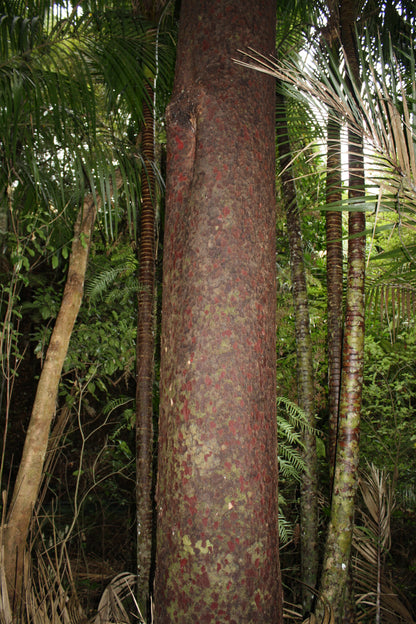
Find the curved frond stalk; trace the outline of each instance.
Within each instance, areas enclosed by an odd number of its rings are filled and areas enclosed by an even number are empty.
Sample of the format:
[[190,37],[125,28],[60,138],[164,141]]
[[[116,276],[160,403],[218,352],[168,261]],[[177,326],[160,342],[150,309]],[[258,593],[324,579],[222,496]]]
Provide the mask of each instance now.
[[94,624],[101,624],[112,621],[122,621],[128,623],[132,622],[130,609],[123,604],[127,598],[133,599],[136,611],[133,616],[133,620],[142,623],[146,622],[135,599],[135,595],[137,588],[137,576],[131,573],[123,572],[118,575],[108,584],[101,597],[98,607],[96,616],[94,620]]
[[[272,75],[289,85],[295,98],[313,97],[323,120],[328,116],[342,121],[358,134],[362,134],[365,142],[367,155],[371,160],[373,171],[371,182],[381,190],[383,209],[400,215],[402,226],[410,226],[415,223],[414,210],[416,191],[415,133],[411,113],[412,109],[398,62],[391,46],[388,51],[378,48],[379,58],[364,53],[358,41],[363,82],[361,88],[352,74],[350,63],[345,62],[346,76],[342,75],[341,70],[329,64],[321,51],[318,60],[323,71],[316,75],[301,61],[279,61],[259,55],[255,50],[241,51],[247,60],[236,59],[237,63]],[[390,89],[388,84],[397,84],[396,90]],[[351,202],[345,203],[345,209],[349,211]],[[383,69],[380,75],[379,66]]]

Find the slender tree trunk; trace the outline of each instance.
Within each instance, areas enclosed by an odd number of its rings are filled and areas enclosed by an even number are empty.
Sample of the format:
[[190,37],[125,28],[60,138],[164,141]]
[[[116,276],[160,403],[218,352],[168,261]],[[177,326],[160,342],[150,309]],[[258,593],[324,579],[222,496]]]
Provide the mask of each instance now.
[[[304,410],[310,426],[315,430],[316,422],[315,415],[312,347],[310,331],[309,311],[300,217],[297,203],[293,172],[291,166],[291,152],[289,139],[286,102],[284,97],[278,90],[277,99],[277,109],[281,112],[277,124],[277,137],[280,160],[280,175],[283,187],[283,199],[286,205],[287,225],[289,240],[294,305],[297,360],[297,384],[299,405]],[[309,589],[315,587],[317,581],[318,563],[318,483],[316,441],[315,434],[307,430],[304,435],[304,450],[305,470],[301,486],[301,560],[303,591],[303,608],[305,612],[310,611],[314,595]]]
[[161,379],[157,501],[158,517],[155,592],[155,619],[158,624],[199,622],[278,624],[282,623],[277,516],[277,462],[275,354],[275,208],[274,81],[259,73],[242,68],[231,62],[239,49],[251,46],[267,55],[275,49],[275,1],[227,0],[182,0],[174,94],[167,114],[168,128],[167,209],[164,242],[164,272]]
[[9,509],[3,540],[5,552],[5,567],[11,603],[16,609],[22,597],[26,543],[33,511],[40,487],[47,448],[51,423],[54,417],[60,378],[74,324],[81,304],[90,243],[96,215],[96,207],[93,199],[89,197],[84,203],[76,221],[66,284],[61,305],[53,331],[40,377],[17,476]]
[[[143,120],[141,140],[141,151],[144,162],[141,187],[138,314],[137,348],[136,421],[136,497],[137,543],[138,599],[143,615],[147,621],[150,617],[150,599],[152,592],[154,565],[153,557],[154,517],[154,501],[153,450],[154,446],[153,401],[155,335],[154,318],[156,269],[155,232],[155,178],[154,174],[155,160],[154,93],[149,83],[146,88],[147,97],[143,101]],[[133,11],[144,15],[150,22],[157,23],[166,4],[166,0],[132,0]],[[149,82],[155,77],[147,70]]]
[[[326,215],[327,274],[327,313],[328,335],[328,392],[329,414],[329,433],[328,448],[330,479],[332,485],[335,463],[338,429],[339,401],[340,394],[342,359],[343,307],[343,259],[342,236],[342,210],[327,210]],[[340,123],[331,117],[328,121],[327,156],[327,184],[326,199],[327,205],[341,202],[341,162]]]
[[153,506],[152,476],[153,462],[153,378],[154,352],[154,320],[153,316],[155,272],[155,218],[154,135],[153,110],[150,103],[153,97],[153,91],[148,86],[147,93],[149,100],[145,99],[143,103],[142,152],[144,163],[141,194],[142,200],[140,219],[139,272],[137,355],[136,416],[136,468],[137,557],[138,583],[138,596],[140,607],[146,614],[149,610],[149,598],[151,587]]
[[[330,487],[331,494],[335,467],[338,427],[342,361],[343,313],[343,258],[341,201],[342,197],[341,162],[341,119],[330,115],[328,119],[327,130],[327,160],[326,201],[327,207],[333,204],[338,204],[340,210],[329,210],[325,211],[326,223],[327,275],[327,314],[328,336],[328,391],[329,425],[328,448]],[[338,0],[328,0],[327,4],[329,16],[328,26],[324,34],[324,40],[329,52],[328,62],[335,65],[338,72],[340,61],[339,57],[340,49],[340,27],[339,4]]]
[[[360,422],[364,353],[364,292],[365,270],[365,212],[349,212],[348,266],[346,308],[344,334],[337,453],[330,521],[323,565],[321,584],[321,594],[331,603],[337,624],[343,621],[343,609],[350,571],[350,557],[354,519],[354,507],[358,476]],[[352,0],[342,0],[340,8],[341,40],[353,79],[359,86],[359,64],[355,41],[356,3]],[[364,194],[363,138],[350,130],[348,136],[349,162],[349,194],[352,199]]]

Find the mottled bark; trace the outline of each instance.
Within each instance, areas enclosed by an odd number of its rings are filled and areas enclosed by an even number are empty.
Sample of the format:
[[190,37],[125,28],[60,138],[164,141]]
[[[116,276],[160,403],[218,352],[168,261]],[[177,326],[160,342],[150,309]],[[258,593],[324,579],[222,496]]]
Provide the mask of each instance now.
[[90,197],[84,203],[76,221],[66,283],[60,308],[51,337],[42,371],[39,380],[22,456],[9,509],[3,540],[5,552],[5,566],[11,603],[16,610],[23,593],[23,580],[26,543],[33,511],[41,483],[51,423],[55,414],[57,395],[62,370],[74,324],[82,301],[84,281],[91,237],[95,220],[96,210],[94,199]]
[[[280,161],[280,174],[283,190],[283,200],[285,204],[289,242],[295,320],[298,402],[306,415],[310,426],[314,429],[316,425],[314,395],[313,355],[310,332],[309,309],[300,218],[297,202],[296,191],[291,163],[292,158],[289,138],[286,103],[283,95],[278,91],[277,99],[279,115],[276,127],[277,138]],[[309,589],[315,587],[317,581],[318,563],[318,478],[315,434],[307,430],[303,436],[305,469],[301,484],[301,578],[303,585],[303,608],[305,612],[310,611],[314,595]]]
[[[329,415],[329,431],[328,450],[330,479],[332,484],[335,467],[335,463],[338,427],[339,403],[341,379],[342,357],[343,309],[343,259],[342,236],[342,212],[338,210],[327,210],[326,215],[327,276],[327,314],[328,336],[328,393]],[[335,119],[329,117],[327,129],[327,162],[326,199],[327,205],[341,202],[341,162],[340,123]]]
[[139,256],[138,328],[137,332],[136,397],[136,497],[137,545],[138,600],[143,613],[148,613],[151,584],[153,505],[152,479],[153,463],[153,382],[154,348],[154,317],[153,319],[155,280],[155,204],[154,153],[154,134],[153,111],[151,105],[153,94],[151,88],[147,86],[147,97],[143,102],[143,122],[141,148],[144,164],[141,181],[141,200]]
[[[337,452],[330,520],[321,581],[321,590],[323,597],[329,601],[334,612],[335,622],[341,624],[343,616],[343,608],[350,569],[350,557],[354,519],[355,498],[358,480],[359,444],[361,402],[363,377],[364,343],[365,220],[365,212],[349,212],[348,268],[347,281],[346,312],[345,317]],[[352,0],[342,0],[340,8],[341,39],[353,79],[359,85],[359,65],[355,42],[356,3]],[[348,136],[349,162],[349,197],[354,198],[364,194],[363,138],[350,130]]]
[[182,0],[176,75],[173,97],[167,113],[168,148],[161,361],[161,389],[157,498],[158,520],[155,589],[155,619],[157,623],[282,623],[277,520],[277,453],[275,399],[275,327],[274,80],[232,63],[238,49],[251,46],[267,55],[273,51],[275,34],[275,2],[242,0],[200,1]]

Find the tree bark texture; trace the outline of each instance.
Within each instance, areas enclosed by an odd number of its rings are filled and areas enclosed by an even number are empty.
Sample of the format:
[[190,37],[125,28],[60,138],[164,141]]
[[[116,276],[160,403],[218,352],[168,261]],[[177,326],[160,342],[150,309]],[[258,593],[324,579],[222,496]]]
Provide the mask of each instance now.
[[[333,608],[336,624],[343,622],[343,608],[350,569],[350,557],[354,519],[355,498],[358,480],[360,419],[363,375],[365,318],[364,311],[365,255],[365,212],[349,212],[348,270],[347,279],[346,312],[345,314],[337,452],[330,520],[324,558],[321,585],[321,592]],[[355,41],[356,3],[352,0],[342,0],[340,7],[341,40],[353,79],[359,85],[359,64]],[[363,137],[349,130],[348,137],[349,161],[349,196],[353,198],[362,196],[364,191]]]
[[[291,163],[292,157],[289,137],[286,100],[284,96],[278,91],[277,100],[279,115],[276,126],[277,130],[277,140],[280,159],[280,173],[283,189],[283,200],[286,204],[287,226],[289,241],[292,284],[294,305],[297,360],[297,385],[299,406],[303,409],[312,428],[316,428],[314,393],[313,358],[310,332],[309,309],[300,218],[296,196],[296,191]],[[314,595],[310,590],[316,586],[318,569],[318,477],[315,433],[306,430],[303,438],[305,447],[303,454],[305,465],[305,471],[302,477],[301,490],[301,578],[303,585],[303,608],[305,612],[310,611]]]
[[155,256],[155,203],[154,152],[154,132],[153,111],[149,102],[153,97],[152,89],[147,87],[148,100],[143,100],[142,155],[144,162],[141,181],[141,198],[139,260],[138,324],[137,335],[136,429],[136,497],[138,597],[142,612],[147,612],[151,585],[153,515],[153,488],[152,484],[153,460],[153,379],[154,353],[154,324]]
[[282,623],[277,518],[277,462],[275,354],[275,207],[274,80],[257,72],[244,69],[231,62],[238,50],[251,46],[267,55],[275,49],[275,1],[230,0],[182,0],[176,74],[173,97],[167,113],[168,150],[162,322],[160,410],[157,501],[158,517],[155,592],[155,619],[157,623]]
[[89,197],[84,203],[76,221],[66,283],[60,308],[51,337],[42,371],[39,380],[22,456],[9,509],[3,540],[5,551],[5,566],[11,604],[16,606],[22,597],[25,550],[32,514],[41,483],[51,424],[55,414],[57,396],[60,378],[74,324],[82,301],[84,282],[91,238],[96,216],[96,208],[93,198]]

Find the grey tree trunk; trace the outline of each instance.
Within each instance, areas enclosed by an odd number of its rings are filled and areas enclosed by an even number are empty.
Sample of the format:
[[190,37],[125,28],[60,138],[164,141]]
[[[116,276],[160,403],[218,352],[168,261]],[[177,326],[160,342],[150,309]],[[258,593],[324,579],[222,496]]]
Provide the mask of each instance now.
[[85,202],[79,213],[75,226],[67,278],[62,301],[47,351],[43,368],[39,380],[22,456],[8,512],[3,539],[5,558],[5,568],[10,600],[13,610],[17,609],[24,590],[24,572],[26,552],[26,543],[33,511],[41,484],[46,452],[48,446],[50,427],[55,414],[57,395],[62,370],[74,324],[81,304],[90,243],[96,215],[96,207],[93,199],[89,197]]

